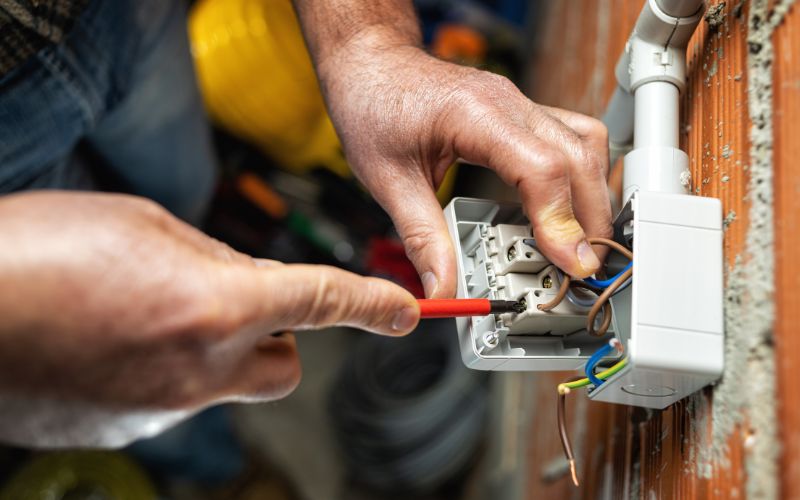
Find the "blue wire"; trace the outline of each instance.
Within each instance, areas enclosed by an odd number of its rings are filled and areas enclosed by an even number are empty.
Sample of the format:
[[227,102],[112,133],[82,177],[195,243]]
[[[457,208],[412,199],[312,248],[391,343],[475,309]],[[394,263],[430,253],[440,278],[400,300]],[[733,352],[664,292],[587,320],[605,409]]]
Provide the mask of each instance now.
[[595,376],[594,371],[595,367],[602,359],[610,354],[614,350],[614,346],[609,342],[598,350],[590,357],[585,366],[585,374],[592,384],[596,387],[602,385],[603,381]]
[[599,280],[592,278],[585,278],[583,281],[588,284],[595,287],[600,288],[606,288],[609,286],[624,273],[632,267],[632,261],[626,267],[621,270],[618,274],[608,279],[604,280]]

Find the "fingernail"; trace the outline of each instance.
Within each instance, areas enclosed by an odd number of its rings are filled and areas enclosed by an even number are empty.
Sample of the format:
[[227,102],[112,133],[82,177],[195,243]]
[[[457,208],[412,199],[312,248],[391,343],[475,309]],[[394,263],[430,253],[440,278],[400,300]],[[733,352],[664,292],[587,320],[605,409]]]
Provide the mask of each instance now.
[[436,291],[438,287],[438,281],[435,274],[430,271],[424,272],[421,278],[423,286],[425,292],[425,296],[429,298],[433,296]]
[[583,240],[577,245],[577,257],[581,265],[585,271],[592,273],[599,269],[600,265],[599,259],[587,241]]
[[418,320],[418,314],[414,307],[406,307],[395,314],[392,324],[392,330],[399,332],[408,332],[415,326]]

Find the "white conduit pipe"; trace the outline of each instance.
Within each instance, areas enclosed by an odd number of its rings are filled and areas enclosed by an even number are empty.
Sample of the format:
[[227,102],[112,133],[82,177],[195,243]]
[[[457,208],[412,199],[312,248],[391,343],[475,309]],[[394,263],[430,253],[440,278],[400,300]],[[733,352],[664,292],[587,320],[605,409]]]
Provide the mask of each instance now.
[[635,90],[634,149],[650,147],[672,147],[677,148],[679,144],[678,126],[679,122],[679,92],[677,87],[671,83],[660,81],[655,81],[643,84]]
[[683,193],[688,182],[688,157],[679,148],[679,96],[685,85],[685,55],[688,42],[702,16],[704,5],[703,0],[646,0],[637,22],[616,68],[616,75],[619,86],[612,97],[603,119],[608,128],[612,156],[623,151],[632,144],[633,148],[625,157],[623,205],[637,190]]

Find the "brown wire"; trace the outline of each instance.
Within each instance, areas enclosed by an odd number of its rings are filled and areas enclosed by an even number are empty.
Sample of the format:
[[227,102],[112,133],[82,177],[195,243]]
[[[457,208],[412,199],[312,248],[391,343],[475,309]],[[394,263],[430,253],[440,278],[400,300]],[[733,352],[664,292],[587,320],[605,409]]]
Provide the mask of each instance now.
[[[550,311],[560,304],[566,296],[572,278],[564,272],[558,293],[551,301],[544,304],[540,304],[536,307],[542,311]],[[630,260],[634,258],[630,250],[615,241],[605,238],[593,237],[586,240],[593,245],[605,245],[617,251],[622,254]],[[610,326],[610,316],[609,314],[608,325],[603,332]],[[604,318],[604,323],[606,322]]]
[[612,320],[612,314],[613,314],[611,305],[609,301],[606,301],[603,306],[603,320],[601,324],[596,333],[597,337],[603,337],[610,327]]
[[[611,326],[612,314],[611,302],[607,301],[603,305],[603,320],[595,335],[599,336],[603,336]],[[570,282],[570,287],[584,289],[598,296],[602,294],[603,289],[593,287],[590,285],[580,280],[575,280]]]
[[[610,327],[611,321],[611,309],[609,301],[611,296],[626,280],[632,276],[632,267],[616,280],[599,295],[598,299],[590,310],[587,319],[587,330],[590,335],[603,336]],[[629,249],[617,242],[606,238],[588,238],[589,244],[598,244],[607,246],[620,253],[630,260],[633,260],[633,254]],[[604,317],[601,325],[596,332],[594,326],[595,318],[602,308]]]
[[[587,319],[587,330],[589,334],[600,336],[604,335],[610,326],[612,317],[612,310],[609,300],[612,294],[630,278],[633,272],[632,268],[626,271],[608,287],[600,293],[597,300],[590,310]],[[572,480],[575,486],[579,485],[577,475],[574,455],[566,424],[566,399],[569,389],[560,387],[558,392],[557,413],[558,430],[564,452],[569,464]],[[552,309],[564,299],[567,289],[571,286],[588,290],[596,294],[598,290],[581,281],[574,281],[570,284],[570,277],[565,275],[559,293],[551,302],[539,306],[540,310],[546,311]],[[605,245],[619,252],[629,259],[633,259],[632,252],[615,241],[603,238],[588,238],[589,243]],[[603,321],[597,331],[594,330],[595,318],[602,308],[603,312]],[[566,383],[583,378],[581,377],[571,377],[563,382]]]
[[606,238],[593,237],[586,240],[593,245],[604,245],[609,247],[615,250],[623,255],[630,260],[634,259],[633,258],[633,253],[629,249],[617,242]]
[[[590,335],[601,336],[606,332],[599,329],[595,332],[594,327],[595,318],[602,308],[604,308],[613,293],[629,279],[632,275],[633,269],[631,268],[627,270],[601,293],[597,300],[590,310],[587,316],[587,331]],[[603,322],[605,324],[605,318]]]
[[550,311],[561,303],[565,298],[569,288],[571,279],[569,275],[563,274],[563,278],[561,281],[560,287],[557,294],[551,301],[544,304],[540,304],[536,307],[542,311]]
[[[572,479],[575,485],[578,486],[578,482],[574,455],[570,439],[568,433],[566,421],[566,397],[568,390],[563,391],[559,390],[557,408],[557,419],[559,435],[564,452],[569,464]],[[581,377],[571,377],[563,382],[566,383],[580,379]]]

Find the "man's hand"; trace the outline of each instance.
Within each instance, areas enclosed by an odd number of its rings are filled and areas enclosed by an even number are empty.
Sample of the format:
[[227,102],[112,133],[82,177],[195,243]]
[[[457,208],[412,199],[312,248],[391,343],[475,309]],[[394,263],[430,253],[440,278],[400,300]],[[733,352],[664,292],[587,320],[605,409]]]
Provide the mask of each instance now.
[[586,240],[587,236],[611,236],[610,206],[606,185],[608,162],[606,127],[593,118],[531,103],[507,78],[437,60],[419,49],[419,35],[410,2],[398,0],[377,0],[366,5],[355,0],[295,0],[333,121],[355,173],[390,214],[423,281],[427,296],[446,297],[455,294],[455,261],[443,217],[434,193],[449,166],[458,158],[493,169],[507,183],[518,188],[539,247],[556,264],[574,277],[586,277],[598,269],[600,262]]
[[[197,409],[219,401],[250,399],[268,400],[285,396],[299,382],[300,370],[293,334],[281,332],[343,324],[390,335],[405,334],[415,326],[420,312],[412,295],[387,281],[359,276],[330,267],[258,261],[237,252],[172,217],[156,204],[129,196],[46,192],[0,197],[0,363],[0,403],[33,396],[38,401],[50,399],[57,402],[46,410],[57,413],[60,407],[78,402],[122,412]],[[51,436],[35,435],[36,444],[122,444],[93,436]],[[25,442],[23,425],[0,429],[0,437]]]

